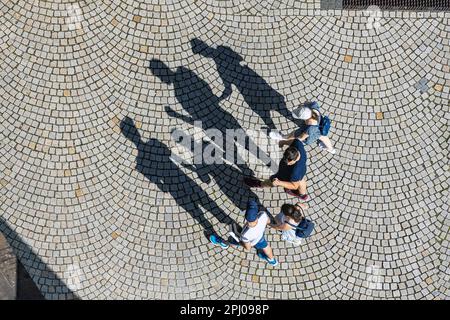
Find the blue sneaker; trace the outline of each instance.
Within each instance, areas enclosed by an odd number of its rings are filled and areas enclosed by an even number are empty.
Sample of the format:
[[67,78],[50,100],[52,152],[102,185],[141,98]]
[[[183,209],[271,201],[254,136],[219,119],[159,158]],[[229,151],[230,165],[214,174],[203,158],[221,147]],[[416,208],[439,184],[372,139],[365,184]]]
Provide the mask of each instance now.
[[278,265],[278,261],[274,258],[273,259],[269,259],[262,251],[258,251],[257,255],[262,259],[266,261],[269,265],[275,266]]
[[210,242],[214,244],[215,245],[219,245],[221,248],[226,249],[230,246],[229,245],[225,243],[219,238],[215,235],[211,235],[209,238]]

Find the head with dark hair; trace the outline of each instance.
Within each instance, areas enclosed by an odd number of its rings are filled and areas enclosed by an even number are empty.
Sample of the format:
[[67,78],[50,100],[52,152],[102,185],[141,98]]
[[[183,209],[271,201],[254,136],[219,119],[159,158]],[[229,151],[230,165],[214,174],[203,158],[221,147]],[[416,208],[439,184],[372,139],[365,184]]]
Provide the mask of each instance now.
[[300,222],[303,218],[304,217],[303,210],[301,207],[290,204],[283,204],[281,208],[282,213],[286,216],[292,218],[296,223]]
[[285,151],[283,155],[283,161],[285,161],[287,165],[292,165],[297,162],[300,158],[300,153],[296,147],[290,146]]

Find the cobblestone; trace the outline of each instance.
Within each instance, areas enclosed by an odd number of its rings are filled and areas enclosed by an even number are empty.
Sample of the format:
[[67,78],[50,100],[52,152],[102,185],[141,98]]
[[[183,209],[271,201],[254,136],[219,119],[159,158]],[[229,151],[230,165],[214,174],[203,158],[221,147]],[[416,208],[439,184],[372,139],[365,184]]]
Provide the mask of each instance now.
[[[162,1],[151,4],[141,1],[73,3],[71,8],[66,1],[2,1],[0,5],[0,215],[25,243],[31,245],[38,257],[21,250],[21,241],[13,241],[20,260],[47,299],[70,298],[72,292],[83,299],[375,299],[449,299],[448,232],[448,132],[450,80],[449,63],[449,12],[384,12],[378,28],[369,25],[366,11],[324,10],[319,1]],[[209,223],[221,236],[227,233],[227,217],[242,223],[241,208],[248,198],[257,196],[273,213],[292,198],[272,190],[251,192],[239,185],[240,168],[226,164],[191,170],[177,166],[168,158],[177,145],[170,137],[174,127],[194,132],[194,126],[168,114],[167,106],[184,116],[190,116],[189,107],[203,110],[202,118],[204,127],[258,129],[269,125],[285,131],[295,126],[287,111],[309,99],[318,100],[333,122],[330,136],[339,152],[334,156],[309,147],[308,189],[313,197],[309,214],[318,227],[314,235],[299,247],[288,246],[271,230],[268,236],[281,265],[270,269],[251,252],[223,251],[210,245],[202,232]],[[210,59],[192,51],[191,42],[197,38],[212,48],[227,46],[224,56],[243,61],[228,66],[225,58]],[[164,83],[148,66],[154,58],[187,80],[176,85]],[[134,121],[146,149],[140,151],[120,128],[127,116]],[[215,103],[225,88],[225,81],[232,81],[230,97]],[[267,168],[258,163],[250,163],[248,169],[258,172]],[[148,161],[143,168],[137,160],[145,154]],[[41,275],[42,263],[54,272]],[[54,288],[52,276],[63,280]]]

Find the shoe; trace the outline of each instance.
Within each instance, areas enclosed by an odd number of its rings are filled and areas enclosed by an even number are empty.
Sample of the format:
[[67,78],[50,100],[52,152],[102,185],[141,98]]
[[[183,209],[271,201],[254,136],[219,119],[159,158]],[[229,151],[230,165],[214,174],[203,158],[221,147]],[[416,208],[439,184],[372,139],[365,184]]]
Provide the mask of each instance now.
[[231,238],[234,241],[230,241],[231,244],[235,245],[239,245],[240,241],[239,237],[232,231],[230,231],[229,234]]
[[278,262],[276,258],[274,258],[271,260],[268,258],[266,258],[267,263],[272,266],[277,266],[278,264]]
[[336,149],[332,148],[333,149],[328,149],[323,142],[319,141],[318,145],[321,150],[326,151],[332,154],[335,154],[336,153]]
[[303,239],[301,238],[297,238],[297,239],[292,241],[286,240],[286,242],[290,243],[294,246],[299,246],[303,243]]
[[288,194],[298,198],[303,201],[306,202],[310,200],[310,198],[308,194],[301,195],[297,192],[293,190],[291,190],[284,188],[285,192],[288,193]]
[[262,188],[262,181],[256,178],[250,177],[245,177],[243,180],[244,184],[251,188]]
[[273,266],[279,265],[278,264],[278,262],[276,258],[270,259],[261,251],[258,251],[257,255],[262,259],[266,261],[269,264]]
[[214,245],[218,245],[224,249],[226,249],[230,246],[229,245],[225,243],[221,240],[215,235],[211,235],[209,238],[210,242],[214,244]]
[[284,138],[282,134],[276,131],[273,131],[269,133],[269,137],[273,140],[280,141],[280,140],[284,140]]

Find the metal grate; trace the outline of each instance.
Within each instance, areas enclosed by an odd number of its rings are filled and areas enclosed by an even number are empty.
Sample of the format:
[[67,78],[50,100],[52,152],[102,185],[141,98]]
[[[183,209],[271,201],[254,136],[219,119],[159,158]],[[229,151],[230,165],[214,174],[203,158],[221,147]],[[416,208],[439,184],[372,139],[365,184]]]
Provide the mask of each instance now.
[[422,11],[448,11],[450,8],[450,0],[344,0],[335,2],[342,3],[342,9],[365,9],[369,6],[378,6],[382,10],[399,10]]

